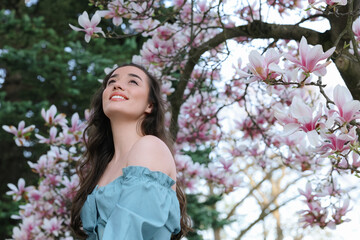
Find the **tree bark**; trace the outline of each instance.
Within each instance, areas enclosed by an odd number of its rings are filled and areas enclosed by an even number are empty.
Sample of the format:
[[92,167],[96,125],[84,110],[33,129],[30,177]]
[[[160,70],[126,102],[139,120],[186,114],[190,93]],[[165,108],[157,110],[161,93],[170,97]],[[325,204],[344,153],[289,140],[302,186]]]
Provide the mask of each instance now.
[[333,45],[342,34],[344,33],[337,45],[337,50],[338,56],[334,57],[333,60],[340,74],[351,93],[354,99],[360,100],[360,59],[353,55],[349,53],[349,49],[348,47],[344,49],[344,44],[349,44],[354,36],[352,32],[352,23],[355,19],[355,15],[356,17],[359,13],[360,5],[360,0],[349,0],[347,6],[338,7],[336,12],[332,13],[332,12],[329,13],[328,18],[331,28],[329,32],[331,41]]

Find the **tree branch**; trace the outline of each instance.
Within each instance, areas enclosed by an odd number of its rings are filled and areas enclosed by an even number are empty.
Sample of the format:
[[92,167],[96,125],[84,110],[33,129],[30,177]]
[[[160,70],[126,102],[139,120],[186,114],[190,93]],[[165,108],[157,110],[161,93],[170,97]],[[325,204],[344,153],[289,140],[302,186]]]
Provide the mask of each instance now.
[[231,28],[226,28],[220,33],[211,39],[196,48],[191,49],[188,54],[188,59],[181,73],[179,81],[176,90],[169,98],[172,108],[172,117],[170,129],[171,135],[175,140],[178,130],[178,126],[177,122],[180,111],[180,108],[184,101],[183,98],[184,92],[193,70],[196,65],[203,54],[230,39],[238,37],[260,38],[269,39],[267,38],[282,39],[289,39],[300,40],[302,36],[305,36],[309,44],[317,44],[325,41],[327,33],[322,33],[309,29],[298,26],[290,25],[269,24],[259,21],[255,21],[249,24]]

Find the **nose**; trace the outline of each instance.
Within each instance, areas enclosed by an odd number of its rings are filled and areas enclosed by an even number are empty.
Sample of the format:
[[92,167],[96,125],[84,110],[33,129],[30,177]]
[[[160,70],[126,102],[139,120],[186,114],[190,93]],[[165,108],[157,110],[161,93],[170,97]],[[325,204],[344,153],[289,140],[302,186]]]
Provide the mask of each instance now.
[[125,89],[121,86],[120,81],[118,81],[113,85],[113,89],[115,90],[118,89],[123,90]]

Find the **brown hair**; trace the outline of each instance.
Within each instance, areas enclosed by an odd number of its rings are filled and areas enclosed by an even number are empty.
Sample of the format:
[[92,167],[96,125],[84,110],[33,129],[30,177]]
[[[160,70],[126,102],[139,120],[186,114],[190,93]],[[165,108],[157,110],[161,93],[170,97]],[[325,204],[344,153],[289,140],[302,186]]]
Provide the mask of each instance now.
[[[85,130],[83,136],[86,148],[83,158],[79,163],[77,170],[80,180],[80,187],[75,196],[72,203],[71,214],[71,227],[78,237],[85,238],[87,237],[86,233],[81,229],[81,224],[80,212],[82,207],[85,202],[88,195],[92,192],[100,178],[104,172],[107,165],[113,157],[114,151],[114,146],[110,122],[109,118],[104,114],[102,106],[102,93],[105,88],[108,81],[115,69],[105,77],[102,85],[94,95],[91,106],[91,116],[88,125]],[[153,135],[163,140],[172,151],[172,139],[165,127],[165,104],[162,98],[160,86],[159,82],[144,68],[136,64],[131,63],[123,65],[119,67],[132,66],[139,68],[147,75],[150,87],[148,100],[152,105],[152,111],[141,121],[141,130],[144,135]],[[171,239],[179,239],[184,236],[190,229],[190,218],[187,214],[186,209],[186,197],[180,186],[180,182],[176,183],[176,193],[180,204],[181,218],[180,224],[182,229],[178,234],[173,235]]]

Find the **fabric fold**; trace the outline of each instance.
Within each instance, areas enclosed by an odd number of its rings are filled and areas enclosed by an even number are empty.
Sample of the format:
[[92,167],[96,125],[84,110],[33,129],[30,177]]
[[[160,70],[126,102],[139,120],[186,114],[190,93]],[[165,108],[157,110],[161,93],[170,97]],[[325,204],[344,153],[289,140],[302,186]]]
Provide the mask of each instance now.
[[156,171],[152,171],[145,167],[139,166],[130,166],[123,169],[123,175],[107,185],[102,187],[96,188],[88,197],[81,212],[81,216],[84,229],[88,235],[88,239],[101,239],[105,240],[120,239],[139,239],[148,240],[153,239],[166,240],[170,239],[172,233],[178,233],[180,230],[180,208],[176,193],[171,187],[176,182],[166,174]]

